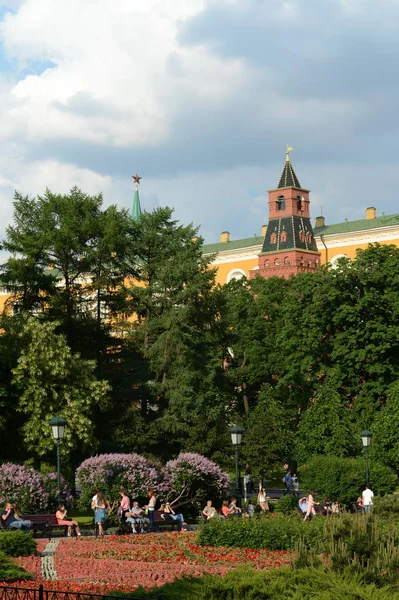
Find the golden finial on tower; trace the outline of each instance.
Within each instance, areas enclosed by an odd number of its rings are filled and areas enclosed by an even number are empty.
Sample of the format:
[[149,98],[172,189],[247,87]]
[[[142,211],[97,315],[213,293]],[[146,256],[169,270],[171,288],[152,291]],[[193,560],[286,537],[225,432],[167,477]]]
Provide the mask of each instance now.
[[287,145],[286,154],[286,162],[289,162],[290,160],[290,152],[294,150],[291,146]]

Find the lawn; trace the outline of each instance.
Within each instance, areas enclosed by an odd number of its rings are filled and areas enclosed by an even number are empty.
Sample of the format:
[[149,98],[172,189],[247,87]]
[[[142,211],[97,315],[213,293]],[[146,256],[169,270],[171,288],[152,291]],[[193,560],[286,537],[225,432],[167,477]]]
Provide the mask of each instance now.
[[83,512],[76,509],[68,510],[68,516],[77,521],[81,529],[93,529],[94,527],[93,522],[94,524],[94,512],[92,511]]
[[291,555],[285,551],[278,551],[204,547],[197,545],[196,532],[168,533],[122,536],[107,536],[103,538],[81,538],[61,539],[55,553],[54,564],[58,579],[54,581],[42,581],[40,574],[40,558],[32,556],[15,559],[18,564],[37,576],[34,586],[44,583],[44,588],[97,593],[106,593],[112,590],[127,592],[134,590],[140,585],[147,589],[169,583],[184,576],[200,576],[206,574],[225,574],[240,565],[250,565],[262,570],[289,564]]

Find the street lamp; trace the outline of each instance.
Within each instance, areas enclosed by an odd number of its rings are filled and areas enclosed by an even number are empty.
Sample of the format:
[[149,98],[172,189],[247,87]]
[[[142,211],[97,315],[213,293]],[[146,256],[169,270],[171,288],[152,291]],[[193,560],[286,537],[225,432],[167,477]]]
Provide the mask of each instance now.
[[367,486],[369,482],[369,449],[371,444],[371,440],[372,434],[369,430],[365,430],[361,432],[361,436],[362,442],[364,448],[365,456],[366,470],[365,468],[366,481]]
[[236,485],[237,495],[240,496],[240,485],[239,462],[239,447],[240,449],[242,435],[245,431],[242,427],[238,426],[233,426],[228,430],[231,435],[231,439],[235,450],[235,461],[236,481]]
[[53,437],[56,442],[57,448],[57,490],[58,496],[61,492],[60,469],[60,445],[61,441],[64,437],[65,429],[66,424],[67,426],[67,421],[61,417],[57,416],[49,421],[49,425],[51,426],[52,430]]

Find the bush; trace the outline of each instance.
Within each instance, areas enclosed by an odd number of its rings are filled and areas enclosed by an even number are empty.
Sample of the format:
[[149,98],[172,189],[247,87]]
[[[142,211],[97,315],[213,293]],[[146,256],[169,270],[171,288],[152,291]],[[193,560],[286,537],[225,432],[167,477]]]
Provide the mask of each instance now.
[[306,547],[318,546],[322,538],[324,519],[318,518],[305,522],[296,515],[287,516],[276,514],[274,515],[266,515],[260,519],[232,519],[220,520],[212,519],[205,524],[199,534],[198,540],[199,544],[207,546],[226,546],[259,549],[282,550],[294,550],[301,540]]
[[[364,482],[364,460],[360,458],[356,459],[327,456],[315,456],[304,466],[300,467],[301,487],[308,490],[313,490],[322,496],[340,500],[345,505],[352,505],[361,493]],[[393,470],[388,467],[374,461],[370,464],[370,484],[375,494],[385,494],[394,492],[397,482],[397,478]]]
[[294,512],[298,506],[298,498],[292,494],[288,494],[284,496],[281,496],[278,500],[273,506],[274,511],[283,513],[288,514]]
[[358,515],[342,514],[335,517],[326,519],[324,531],[325,543],[324,551],[326,559],[333,569],[340,573],[347,572],[353,573],[366,582],[372,582],[380,585],[397,582],[399,578],[399,568],[398,529],[392,526],[392,523],[372,515]]
[[0,551],[4,552],[8,556],[15,557],[24,556],[28,556],[36,553],[36,542],[30,535],[20,531],[5,531],[0,534]]
[[259,571],[251,569],[239,569],[231,571],[222,577],[209,575],[199,578],[187,578],[147,591],[140,588],[129,594],[130,597],[153,598],[159,594],[166,600],[250,600],[254,599],[275,600],[299,600],[317,597],[320,600],[399,600],[399,592],[392,588],[377,589],[374,585],[364,585],[355,577],[347,578],[326,569],[310,569],[292,570],[284,568],[267,571]]
[[169,499],[179,498],[180,502],[188,502],[198,508],[203,507],[204,503],[211,497],[220,497],[227,493],[230,485],[230,479],[228,475],[222,471],[218,465],[201,455],[194,453],[181,453],[176,459],[167,462],[163,470],[163,476],[164,480],[161,488],[165,493]]
[[0,582],[8,582],[29,580],[34,579],[34,576],[26,571],[8,558],[4,552],[0,551]]
[[120,498],[120,489],[125,487],[131,497],[145,497],[149,488],[157,488],[159,480],[158,472],[146,458],[133,453],[131,454],[103,454],[85,460],[78,468],[76,472],[82,493],[79,502],[82,509],[87,509],[90,505],[96,486],[104,491],[107,500],[116,500]]
[[[43,475],[44,485],[47,492],[49,496],[49,500],[48,504],[47,509],[55,512],[59,503],[58,500],[57,477],[57,472],[48,472]],[[74,498],[71,490],[69,486],[61,474],[61,492],[66,503],[70,504],[73,502]]]
[[47,508],[49,500],[49,495],[46,490],[43,477],[36,471],[23,465],[8,463],[4,463],[0,465],[0,504],[4,504],[9,501],[16,506],[21,514],[43,510]]
[[398,517],[399,513],[399,494],[391,494],[393,495],[378,496],[374,498],[374,506],[373,513],[378,516],[390,518],[394,517]]

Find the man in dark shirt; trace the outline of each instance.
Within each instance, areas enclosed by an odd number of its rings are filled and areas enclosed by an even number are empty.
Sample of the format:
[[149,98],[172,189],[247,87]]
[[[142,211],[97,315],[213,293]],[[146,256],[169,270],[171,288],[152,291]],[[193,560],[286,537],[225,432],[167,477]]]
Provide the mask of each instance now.
[[5,524],[8,529],[19,529],[28,532],[32,526],[32,522],[27,520],[23,520],[17,513],[15,509],[11,503],[7,503],[5,509],[1,513],[1,517]]

